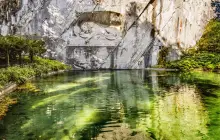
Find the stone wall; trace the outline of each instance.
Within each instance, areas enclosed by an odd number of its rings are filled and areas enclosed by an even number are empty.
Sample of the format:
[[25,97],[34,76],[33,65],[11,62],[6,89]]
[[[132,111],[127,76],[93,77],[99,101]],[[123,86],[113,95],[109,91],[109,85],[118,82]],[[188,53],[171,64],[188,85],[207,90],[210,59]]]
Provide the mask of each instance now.
[[[42,36],[46,40],[48,49],[46,56],[55,58],[61,61],[72,64],[73,68],[86,69],[109,68],[125,69],[144,68],[157,64],[158,54],[161,48],[166,47],[172,47],[171,51],[168,56],[168,60],[178,59],[182,51],[195,45],[197,40],[201,37],[204,27],[210,19],[214,17],[213,7],[211,5],[211,0],[125,0],[103,0],[99,1],[93,0],[20,0],[12,0],[18,2],[15,6],[17,10],[13,13],[9,9],[1,8],[1,11],[7,11],[4,15],[8,15],[7,19],[3,18],[0,27],[1,35],[12,34],[19,34],[26,35],[37,34]],[[95,50],[89,52],[90,57],[85,57],[88,52],[81,49],[86,47],[89,50]],[[8,2],[5,0],[1,0],[1,2]],[[73,52],[79,50],[81,53]],[[108,50],[111,45],[111,51]]]

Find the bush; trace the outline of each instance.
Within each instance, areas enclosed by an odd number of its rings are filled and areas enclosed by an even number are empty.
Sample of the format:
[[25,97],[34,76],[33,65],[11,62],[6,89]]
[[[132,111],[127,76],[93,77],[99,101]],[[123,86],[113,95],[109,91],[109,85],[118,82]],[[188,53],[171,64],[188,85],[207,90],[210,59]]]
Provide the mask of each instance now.
[[197,44],[198,50],[201,51],[216,52],[220,53],[220,22],[217,20],[211,20],[207,26],[206,27],[205,32],[204,32],[202,37]]
[[22,67],[16,66],[0,69],[0,88],[1,88],[10,82],[15,82],[19,84],[25,83],[26,81],[32,77],[37,76],[41,76],[42,74],[46,74],[52,71],[66,70],[71,68],[70,67],[58,61],[54,60],[44,59],[37,57],[35,63],[25,66]]
[[218,71],[220,68],[220,22],[216,20],[211,20],[207,26],[203,35],[196,45],[197,46],[186,51],[186,55],[182,56],[181,60],[166,63],[164,66],[168,68],[172,68],[179,69],[182,71],[187,71],[198,68],[205,70],[212,71]]
[[201,68],[205,70],[214,71],[214,70],[219,68],[220,64],[219,65],[220,59],[220,55],[217,53],[203,52],[192,55],[188,55],[181,58],[183,59],[176,61],[167,63],[166,66],[168,68],[173,68],[178,69],[182,71],[187,71],[192,70],[197,68]]
[[27,80],[35,75],[35,73],[33,69],[29,67],[21,67],[23,68],[16,66],[14,67],[10,67],[6,69],[5,69],[9,76],[9,81],[16,81],[18,83],[23,83],[27,81]]
[[186,71],[191,70],[198,67],[198,63],[196,61],[189,59],[185,59],[181,60],[168,63],[167,66],[167,67],[177,69],[181,69],[179,70]]
[[9,82],[8,77],[8,75],[7,75],[1,71],[0,74],[0,89],[7,83]]
[[220,71],[220,62],[215,65],[215,69],[213,70],[217,71]]
[[39,57],[35,59],[36,64],[41,65],[43,68],[44,66],[48,67],[49,70],[55,71],[69,69],[70,67],[60,62],[55,60],[43,59]]

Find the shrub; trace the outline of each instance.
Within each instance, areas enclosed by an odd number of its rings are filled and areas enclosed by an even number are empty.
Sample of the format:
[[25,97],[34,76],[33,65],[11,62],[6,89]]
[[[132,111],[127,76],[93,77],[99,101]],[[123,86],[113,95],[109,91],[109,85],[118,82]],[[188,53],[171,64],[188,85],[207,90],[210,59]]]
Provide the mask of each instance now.
[[182,60],[171,62],[167,64],[167,67],[176,69],[180,69],[182,71],[186,71],[191,70],[198,67],[198,63],[196,61],[189,59],[182,59]]
[[218,71],[220,68],[220,22],[216,20],[211,20],[207,26],[203,35],[196,45],[196,47],[189,49],[184,56],[182,56],[181,60],[166,63],[164,66],[168,68],[172,68],[179,69],[182,71],[186,71],[191,70],[196,68],[200,68],[204,70],[214,71]]
[[220,53],[220,22],[217,20],[211,20],[208,25],[207,25],[202,37],[201,38],[197,44],[198,50],[201,51],[216,52]]
[[1,71],[0,74],[0,89],[4,87],[2,86],[9,82],[8,77],[8,75],[7,75]]
[[212,71],[218,68],[219,66],[220,59],[220,55],[218,53],[202,52],[203,53],[199,53],[192,55],[188,55],[181,58],[183,59],[180,60],[167,63],[166,66],[168,68],[173,68],[178,69],[182,71],[187,71],[198,68],[203,68],[201,69]]
[[220,62],[215,65],[215,70],[220,70]]
[[9,81],[15,81],[20,84],[25,82],[30,78],[34,76],[35,74],[34,70],[30,67],[20,67],[16,66],[14,67],[10,67],[6,69],[6,70],[9,75]]
[[0,69],[0,88],[1,88],[10,82],[15,82],[19,84],[25,83],[26,81],[32,77],[37,76],[41,76],[42,74],[46,74],[52,71],[66,70],[70,68],[70,67],[58,61],[54,60],[44,59],[37,57],[35,63],[33,63],[29,65],[21,67],[20,66],[16,66]]

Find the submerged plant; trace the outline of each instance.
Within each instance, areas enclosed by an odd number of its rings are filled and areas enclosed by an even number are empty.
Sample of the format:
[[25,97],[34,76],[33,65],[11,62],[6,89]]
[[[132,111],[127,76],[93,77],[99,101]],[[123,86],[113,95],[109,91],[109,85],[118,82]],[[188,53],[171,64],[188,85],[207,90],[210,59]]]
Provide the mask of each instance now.
[[9,97],[4,97],[0,99],[0,120],[3,119],[4,116],[6,116],[6,112],[7,112],[10,106],[17,103],[17,100]]
[[37,88],[34,84],[30,83],[32,82],[28,82],[18,87],[17,90],[21,91],[25,91],[29,93],[30,92],[35,93],[41,91],[38,89]]

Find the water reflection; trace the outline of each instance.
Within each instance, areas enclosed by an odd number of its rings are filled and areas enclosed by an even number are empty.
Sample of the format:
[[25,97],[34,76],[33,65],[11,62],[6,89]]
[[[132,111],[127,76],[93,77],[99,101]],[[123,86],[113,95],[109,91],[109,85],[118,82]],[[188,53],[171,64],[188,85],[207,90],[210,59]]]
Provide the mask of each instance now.
[[19,96],[20,104],[14,106],[0,125],[0,138],[9,139],[13,140],[18,138],[23,139],[91,139],[142,139],[140,140],[152,138],[157,139],[172,140],[183,139],[185,140],[208,139],[210,135],[210,113],[207,109],[208,100],[204,103],[204,98],[201,94],[196,81],[192,82],[192,79],[186,79],[182,81],[179,75],[180,74],[150,71],[107,71],[102,72],[73,72],[44,79],[39,79],[33,83],[37,87],[42,90],[42,94],[34,95],[22,93],[18,93],[13,96]]
[[157,139],[168,139],[172,140],[181,139],[201,139],[206,136],[207,132],[206,124],[207,124],[208,117],[204,107],[201,101],[200,95],[196,92],[194,87],[190,87],[187,85],[183,85],[181,86],[172,88],[166,93],[162,93],[166,96],[160,95],[162,96],[156,96],[152,105],[150,118],[147,124],[148,128],[152,131]]

